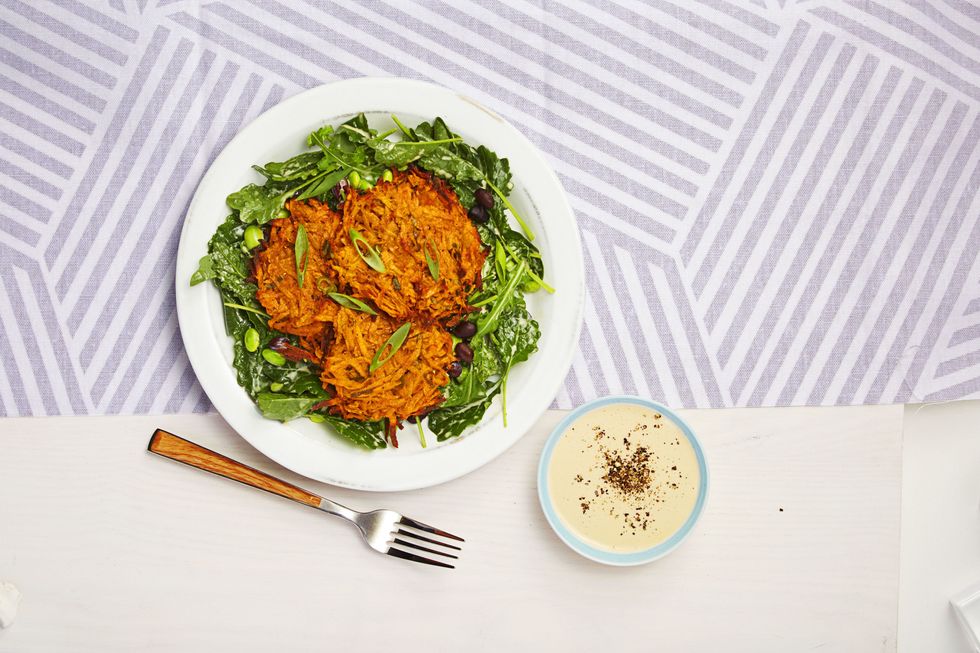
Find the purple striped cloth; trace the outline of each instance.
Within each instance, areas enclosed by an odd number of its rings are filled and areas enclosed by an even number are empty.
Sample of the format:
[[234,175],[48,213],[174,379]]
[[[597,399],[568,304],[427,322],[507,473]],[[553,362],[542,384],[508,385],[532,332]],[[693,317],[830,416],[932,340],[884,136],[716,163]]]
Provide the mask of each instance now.
[[579,351],[556,404],[563,409],[606,393],[636,393],[686,407],[912,402],[980,397],[980,6],[965,0],[661,0],[608,2],[373,0],[363,3],[286,0],[192,2],[177,0],[0,0],[0,415],[28,415],[205,411],[210,408],[181,347],[172,291],[177,237],[192,192],[213,158],[244,124],[285,97],[333,80],[358,76],[399,76],[432,80],[478,99],[510,120],[544,152],[565,185],[581,226],[588,273],[588,304]]

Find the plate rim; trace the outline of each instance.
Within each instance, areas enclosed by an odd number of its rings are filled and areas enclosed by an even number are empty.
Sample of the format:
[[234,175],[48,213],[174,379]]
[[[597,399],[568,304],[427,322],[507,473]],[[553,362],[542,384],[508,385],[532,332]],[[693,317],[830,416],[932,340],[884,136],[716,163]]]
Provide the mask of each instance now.
[[[452,480],[476,470],[500,456],[524,436],[547,409],[572,364],[583,327],[585,294],[585,268],[580,229],[566,192],[556,174],[539,149],[515,127],[503,118],[477,101],[452,89],[426,81],[392,77],[363,77],[327,83],[301,92],[267,109],[243,126],[216,156],[201,178],[189,204],[181,230],[176,259],[177,272],[175,278],[178,323],[184,347],[196,377],[215,409],[238,434],[267,457],[290,470],[317,481],[348,488],[367,491],[401,491],[433,486]],[[224,158],[245,139],[254,137],[247,133],[271,113],[284,113],[325,93],[353,92],[370,85],[410,88],[414,91],[447,94],[479,109],[497,122],[527,150],[521,156],[547,178],[561,204],[556,210],[562,212],[572,228],[565,237],[570,239],[576,251],[573,263],[576,285],[560,292],[573,294],[569,301],[573,304],[575,317],[570,340],[572,345],[550,364],[562,373],[553,375],[553,390],[548,392],[548,398],[525,412],[520,432],[504,439],[504,445],[495,447],[485,454],[468,460],[464,457],[452,470],[429,478],[397,483],[357,482],[330,475],[272,451],[263,438],[251,433],[244,416],[221,409],[222,399],[215,400],[222,390],[214,378],[200,369],[205,364],[195,353],[198,349],[191,334],[194,328],[189,296],[191,289],[181,272],[182,262],[191,255],[190,218],[198,212],[203,201],[202,189],[208,190]],[[463,440],[456,440],[425,451],[437,451],[449,448]],[[231,376],[236,388],[244,396],[244,391]],[[270,426],[285,426],[268,419]],[[254,402],[246,396],[247,400],[254,410]]]

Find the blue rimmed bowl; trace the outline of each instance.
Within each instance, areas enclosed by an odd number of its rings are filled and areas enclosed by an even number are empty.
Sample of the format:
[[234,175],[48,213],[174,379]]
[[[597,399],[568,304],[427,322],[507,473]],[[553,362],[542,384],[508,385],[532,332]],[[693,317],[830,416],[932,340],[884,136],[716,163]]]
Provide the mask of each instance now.
[[[648,563],[665,556],[679,546],[692,530],[703,512],[709,488],[709,474],[705,456],[699,441],[687,423],[671,410],[655,402],[635,396],[608,396],[583,404],[568,414],[551,433],[546,443],[539,462],[538,473],[538,494],[541,505],[549,524],[562,541],[579,554],[596,562],[617,566],[630,566]],[[615,404],[630,404],[639,405],[656,411],[671,419],[679,426],[695,452],[700,475],[698,497],[690,515],[684,523],[671,537],[657,545],[637,552],[621,553],[595,547],[582,540],[562,521],[555,510],[549,488],[548,475],[555,447],[568,429],[579,418],[593,410]]]

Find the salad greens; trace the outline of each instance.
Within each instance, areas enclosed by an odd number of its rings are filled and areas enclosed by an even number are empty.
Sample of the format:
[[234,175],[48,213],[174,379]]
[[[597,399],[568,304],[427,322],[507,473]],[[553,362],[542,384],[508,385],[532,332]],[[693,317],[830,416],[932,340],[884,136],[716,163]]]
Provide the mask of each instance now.
[[[226,331],[234,340],[234,364],[239,384],[251,395],[264,417],[284,421],[305,417],[328,426],[355,445],[369,449],[385,448],[387,423],[345,420],[329,413],[325,402],[330,396],[320,383],[318,368],[303,358],[285,355],[299,343],[295,337],[268,327],[268,317],[255,297],[257,288],[251,276],[250,259],[262,236],[261,227],[275,218],[287,216],[286,200],[317,198],[338,209],[348,186],[366,190],[382,179],[391,180],[391,169],[415,165],[445,180],[455,191],[464,208],[471,211],[478,202],[487,219],[476,227],[488,254],[482,270],[482,287],[469,298],[477,333],[468,341],[474,358],[443,390],[445,401],[427,416],[428,428],[441,441],[458,436],[481,419],[497,395],[502,397],[506,425],[506,382],[513,366],[528,359],[536,351],[541,329],[526,308],[525,293],[555,290],[544,281],[544,267],[531,230],[506,197],[513,187],[509,162],[483,146],[473,148],[452,132],[441,118],[409,128],[392,115],[396,128],[382,134],[371,128],[362,113],[338,126],[324,126],[307,136],[309,149],[285,161],[252,166],[265,180],[260,184],[249,184],[226,198],[231,213],[209,241],[208,252],[189,281],[192,286],[212,279],[222,295]],[[297,278],[302,288],[310,244],[301,226],[295,244]],[[405,323],[375,356],[378,367],[391,357],[407,336],[410,325]],[[354,230],[350,234],[363,260],[376,269],[384,268],[378,253]],[[359,300],[326,287],[317,288],[345,307],[370,313],[374,310]],[[431,277],[439,279],[439,264],[424,250]],[[506,211],[514,217],[521,231],[511,228]],[[425,442],[419,418],[420,439]]]

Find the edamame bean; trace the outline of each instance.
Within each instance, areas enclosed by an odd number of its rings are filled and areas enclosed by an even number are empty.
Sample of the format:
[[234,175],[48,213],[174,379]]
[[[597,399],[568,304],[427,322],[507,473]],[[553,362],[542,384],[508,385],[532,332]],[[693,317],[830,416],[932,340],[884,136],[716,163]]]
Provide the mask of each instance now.
[[265,360],[272,365],[281,366],[286,363],[286,358],[282,354],[267,348],[262,350],[262,355]]
[[372,184],[367,181],[362,179],[358,187],[362,192],[366,192],[372,189]]
[[351,186],[355,188],[359,186],[361,179],[360,174],[356,171],[351,171],[348,176],[348,180]]
[[539,283],[535,281],[531,280],[532,281],[525,282],[522,287],[523,292],[528,293],[534,293],[538,291],[541,287]]
[[390,169],[386,169],[383,173],[382,175],[382,179],[387,182],[389,182],[393,181],[393,174]]
[[307,416],[311,422],[317,423],[321,423],[325,421],[325,419],[321,414],[312,413]]
[[277,212],[277,216],[276,217],[280,219],[284,218],[289,217],[290,213],[284,207]]
[[264,239],[264,233],[261,227],[255,225],[251,225],[244,230],[243,239],[246,246],[249,250],[253,249],[258,246],[260,242]]
[[256,329],[250,327],[245,333],[243,339],[245,347],[248,352],[254,352],[257,350],[260,343],[260,336]]
[[281,390],[284,386],[282,383],[275,382],[270,384],[270,390],[273,392],[277,392]]

